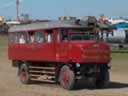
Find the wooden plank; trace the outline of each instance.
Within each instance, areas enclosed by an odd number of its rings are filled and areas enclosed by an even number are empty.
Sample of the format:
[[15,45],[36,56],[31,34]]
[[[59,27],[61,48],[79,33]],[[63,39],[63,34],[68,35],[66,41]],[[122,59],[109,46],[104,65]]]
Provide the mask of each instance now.
[[54,76],[55,72],[42,71],[30,70],[28,71],[31,73],[38,73],[49,74],[53,74]]
[[56,81],[54,80],[49,80],[37,79],[33,78],[30,80],[36,80],[46,82],[52,83],[56,83]]
[[33,66],[28,67],[31,69],[40,69],[51,70],[55,70],[55,67],[41,67]]
[[[32,75],[34,74],[30,75],[30,78],[32,79],[36,79],[39,80],[37,79],[42,80],[48,80],[55,79],[55,76],[42,75]],[[37,78],[32,78],[32,77],[36,77]]]
[[30,74],[30,77],[39,77],[43,75],[40,74]]

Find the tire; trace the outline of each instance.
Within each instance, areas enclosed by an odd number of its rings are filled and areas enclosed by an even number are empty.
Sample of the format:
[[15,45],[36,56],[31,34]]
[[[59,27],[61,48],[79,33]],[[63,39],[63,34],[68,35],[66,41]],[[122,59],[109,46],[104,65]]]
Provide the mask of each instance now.
[[107,88],[109,84],[110,79],[109,74],[109,69],[105,68],[101,68],[99,74],[98,72],[98,77],[96,77],[96,81],[95,82],[96,88]]
[[30,82],[29,69],[28,65],[26,64],[21,64],[21,66],[19,68],[19,78],[21,82],[21,83],[25,84],[29,84]]
[[68,66],[64,65],[61,69],[60,71],[59,80],[60,83],[63,88],[68,90],[72,90],[74,88],[75,82],[75,75],[73,71],[71,70],[70,69]]

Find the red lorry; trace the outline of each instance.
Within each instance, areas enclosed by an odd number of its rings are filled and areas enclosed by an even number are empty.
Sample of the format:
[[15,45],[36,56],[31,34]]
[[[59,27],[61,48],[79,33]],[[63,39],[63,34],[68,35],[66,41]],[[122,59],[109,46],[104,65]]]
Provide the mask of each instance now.
[[9,29],[9,34],[8,55],[10,60],[12,60],[12,65],[16,67],[18,67],[18,75],[22,83],[27,84],[29,83],[33,80],[51,80],[59,82],[63,87],[64,88],[69,90],[74,88],[74,86],[78,80],[85,78],[85,79],[92,78],[93,81],[97,88],[102,88],[106,86],[108,84],[109,80],[109,73],[110,53],[110,49],[107,43],[103,41],[99,40],[98,36],[96,33],[96,27],[92,26],[82,26],[78,24],[74,24],[57,20],[57,21],[40,22],[27,24],[17,25],[14,26]]

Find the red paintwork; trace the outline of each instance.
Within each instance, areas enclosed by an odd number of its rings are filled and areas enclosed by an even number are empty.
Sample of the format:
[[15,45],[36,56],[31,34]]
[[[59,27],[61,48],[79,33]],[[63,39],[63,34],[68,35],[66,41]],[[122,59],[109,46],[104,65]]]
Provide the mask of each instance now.
[[16,60],[23,60],[28,61],[26,60],[35,61],[39,61],[56,62],[60,62],[73,63],[71,62],[77,63],[75,62],[82,63],[104,63],[106,64],[110,62],[110,56],[109,47],[106,42],[100,41],[94,41],[96,40],[90,41],[73,41],[61,42],[57,42],[57,37],[56,35],[58,31],[57,30],[53,30],[53,36],[54,41],[52,43],[48,43],[38,44],[36,42],[32,44],[9,44],[8,52],[9,58],[9,59]]
[[85,41],[81,42],[77,41],[78,42],[73,42],[69,45],[71,46],[72,46],[72,47],[69,52],[69,56],[72,57],[72,62],[78,62],[85,63],[83,62],[92,63],[106,63],[110,62],[110,56],[109,47],[105,42],[97,41]]

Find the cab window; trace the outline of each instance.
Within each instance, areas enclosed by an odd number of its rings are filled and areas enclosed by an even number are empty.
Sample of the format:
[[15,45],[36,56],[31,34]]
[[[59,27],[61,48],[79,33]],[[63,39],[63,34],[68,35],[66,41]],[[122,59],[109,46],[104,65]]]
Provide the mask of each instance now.
[[46,43],[51,43],[53,40],[53,32],[49,31],[47,32],[46,33],[45,37]]
[[18,33],[11,33],[10,35],[9,33],[9,37],[8,40],[9,38],[9,43],[18,43]]
[[62,38],[61,42],[62,41],[67,41],[68,39],[68,34],[67,30],[61,30]]
[[44,37],[43,32],[36,32],[36,42],[39,43],[43,43],[44,41]]
[[70,38],[72,41],[81,40],[96,40],[96,36],[97,37],[95,33],[91,30],[86,30],[74,29],[75,30],[71,30],[70,33]]
[[27,40],[26,39],[26,32],[20,32],[19,43],[21,44],[25,44]]
[[28,43],[34,43],[35,39],[35,35],[34,37],[35,33],[36,32],[30,31],[32,32],[28,32]]
[[58,32],[57,35],[57,42],[59,43],[61,41],[60,36],[60,32]]

